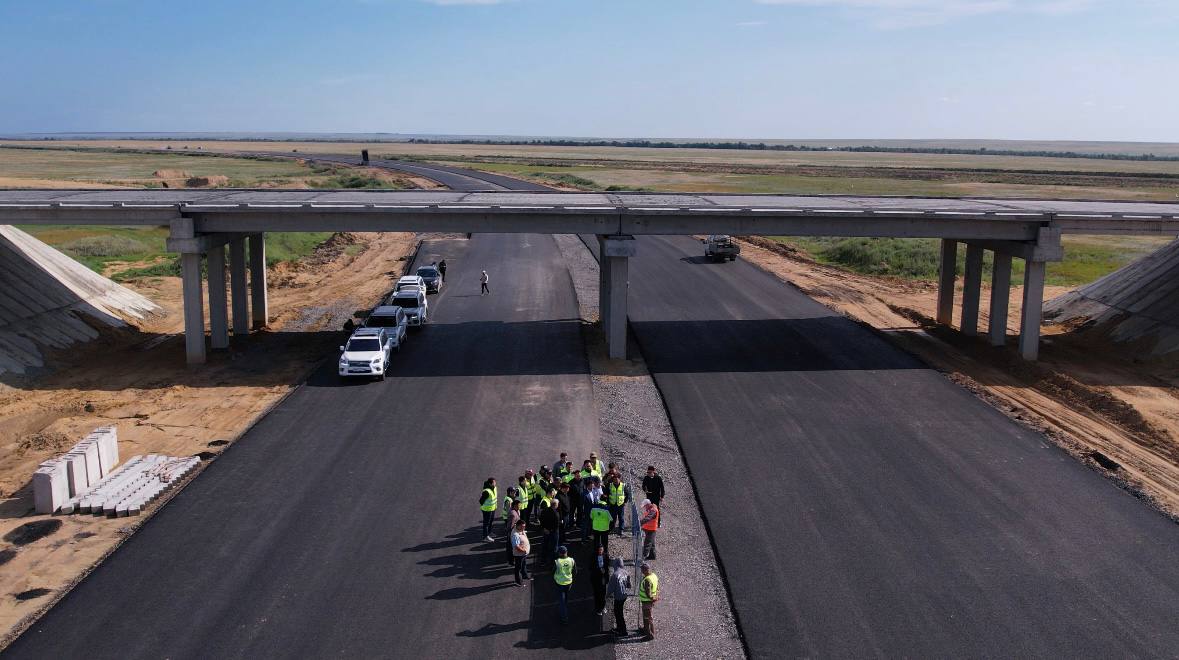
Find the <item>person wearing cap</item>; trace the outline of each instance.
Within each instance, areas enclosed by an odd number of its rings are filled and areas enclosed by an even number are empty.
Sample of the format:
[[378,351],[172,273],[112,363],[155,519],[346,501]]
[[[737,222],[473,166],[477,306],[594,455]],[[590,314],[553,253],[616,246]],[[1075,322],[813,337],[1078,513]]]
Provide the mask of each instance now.
[[601,547],[608,554],[608,540],[613,518],[604,500],[598,500],[590,510],[591,525],[593,530],[594,547]]
[[619,638],[628,635],[625,618],[625,606],[631,585],[629,574],[625,570],[622,558],[617,557],[612,560],[613,571],[607,589],[607,596],[612,598],[615,622],[614,632]]
[[576,564],[574,560],[568,556],[568,549],[564,546],[560,546],[557,551],[558,556],[555,562],[553,574],[558,590],[558,611],[561,622],[566,625],[569,621],[568,610],[568,594],[573,581]]
[[600,618],[605,613],[606,597],[606,589],[608,578],[608,558],[603,547],[598,547],[596,550],[594,560],[591,564],[591,583],[594,595],[594,608]]
[[653,503],[649,499],[645,499],[642,503],[641,518],[641,527],[643,535],[642,555],[645,560],[652,560],[656,559],[655,539],[657,531],[659,527],[659,516],[660,514],[658,506]]
[[655,625],[653,613],[653,605],[660,600],[659,591],[659,579],[648,562],[644,562],[640,565],[643,577],[638,592],[642,612],[643,622],[640,632],[644,635],[645,641],[652,641],[655,637]]
[[515,582],[517,586],[523,586],[523,581],[531,579],[527,569],[527,558],[530,551],[530,543],[525,528],[525,522],[519,519],[516,523],[515,531],[512,535],[514,570]]
[[592,475],[600,478],[604,475],[603,466],[596,453],[591,451],[589,460],[588,460]]
[[495,478],[492,477],[485,480],[479,500],[480,507],[482,515],[482,535],[485,541],[494,542],[491,532],[495,511],[499,506],[497,484]]

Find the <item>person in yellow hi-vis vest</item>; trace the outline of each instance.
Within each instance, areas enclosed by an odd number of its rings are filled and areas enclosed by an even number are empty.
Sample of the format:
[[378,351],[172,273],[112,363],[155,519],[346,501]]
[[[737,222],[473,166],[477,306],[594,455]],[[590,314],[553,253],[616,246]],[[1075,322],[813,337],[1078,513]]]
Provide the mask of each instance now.
[[491,531],[495,513],[499,506],[497,484],[495,478],[488,478],[485,482],[480,497],[479,501],[482,514],[482,535],[485,541],[493,542],[494,538],[491,535]]
[[653,614],[653,605],[660,600],[659,591],[659,579],[648,563],[644,562],[640,565],[643,576],[638,593],[641,606],[643,621],[641,630],[647,642],[655,639],[655,626]]
[[558,557],[555,562],[553,574],[558,590],[558,612],[562,624],[568,624],[569,620],[568,611],[568,594],[572,584],[576,564],[573,558],[568,556],[568,549],[564,546],[560,546],[557,551]]

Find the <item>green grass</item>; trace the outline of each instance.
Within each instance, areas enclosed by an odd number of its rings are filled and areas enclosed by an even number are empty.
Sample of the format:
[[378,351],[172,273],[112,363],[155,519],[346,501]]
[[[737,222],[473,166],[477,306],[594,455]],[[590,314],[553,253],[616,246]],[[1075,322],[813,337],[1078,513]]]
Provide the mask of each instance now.
[[[801,249],[821,263],[840,267],[863,274],[911,279],[934,280],[938,274],[940,242],[936,239],[861,238],[826,237],[791,237],[775,236],[770,238]],[[1143,238],[1113,239],[1105,237],[1070,236],[1064,238],[1065,258],[1064,262],[1048,264],[1046,282],[1056,286],[1075,286],[1089,283],[1168,243],[1170,239]],[[1013,260],[1013,277],[1017,280],[1023,275],[1023,261]],[[984,276],[989,277],[992,270],[992,255],[988,251],[984,258]],[[965,249],[958,250],[958,273],[964,272]]]
[[44,150],[0,148],[0,178],[53,180],[83,183],[106,183],[126,185],[151,180],[156,170],[181,170],[193,176],[225,175],[233,182],[246,186],[307,176],[312,173],[308,167],[294,160],[273,160],[160,153],[124,153],[83,150]]

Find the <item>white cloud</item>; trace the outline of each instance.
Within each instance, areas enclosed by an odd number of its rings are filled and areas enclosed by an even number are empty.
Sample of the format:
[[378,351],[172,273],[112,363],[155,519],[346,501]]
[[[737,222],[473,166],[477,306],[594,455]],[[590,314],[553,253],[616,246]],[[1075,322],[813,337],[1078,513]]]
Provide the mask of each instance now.
[[1064,15],[1088,10],[1103,0],[754,0],[759,4],[836,9],[852,20],[864,21],[880,29],[897,29],[937,25],[972,17],[1004,13],[1017,13],[1051,15]]

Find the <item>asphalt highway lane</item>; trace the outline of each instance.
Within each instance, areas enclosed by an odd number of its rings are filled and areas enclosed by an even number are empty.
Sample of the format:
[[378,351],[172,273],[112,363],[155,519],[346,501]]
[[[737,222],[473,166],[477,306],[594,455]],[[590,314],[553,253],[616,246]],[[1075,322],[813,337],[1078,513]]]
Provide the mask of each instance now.
[[665,400],[713,536],[748,647],[756,657],[1171,657],[1179,645],[1179,527],[1075,460],[882,339],[743,260],[718,265],[703,260],[703,245],[688,237],[640,237],[638,256],[631,260],[629,317],[646,359]]
[[[574,626],[558,626],[551,573],[537,572],[532,586],[514,587],[500,528],[494,545],[480,541],[477,497],[484,477],[498,476],[502,497],[508,481],[528,467],[552,462],[561,448],[581,457],[596,447],[599,426],[579,328],[577,301],[561,255],[550,235],[481,235],[472,240],[430,241],[420,251],[419,263],[446,257],[449,279],[441,294],[430,296],[432,323],[412,333],[385,382],[339,382],[334,355],[314,376],[236,443],[4,653],[11,658],[501,657],[530,649],[604,657],[612,648],[591,620],[585,572],[575,582]],[[479,296],[479,271],[489,270],[491,296]]]

